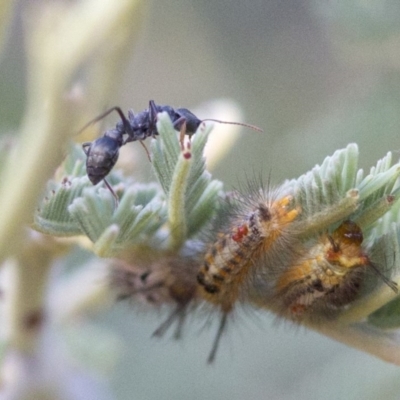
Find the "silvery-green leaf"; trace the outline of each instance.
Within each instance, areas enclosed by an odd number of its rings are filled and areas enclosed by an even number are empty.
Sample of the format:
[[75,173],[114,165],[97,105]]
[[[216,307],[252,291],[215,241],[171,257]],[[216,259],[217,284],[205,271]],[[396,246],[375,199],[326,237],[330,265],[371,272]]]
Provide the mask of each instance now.
[[69,205],[76,199],[80,197],[85,189],[91,185],[87,177],[81,178],[72,178],[70,181],[67,177],[61,184],[52,184],[53,187],[44,198],[34,216],[33,228],[43,233],[50,234],[56,236],[70,236],[82,234],[81,228],[77,221],[73,218],[68,210]]

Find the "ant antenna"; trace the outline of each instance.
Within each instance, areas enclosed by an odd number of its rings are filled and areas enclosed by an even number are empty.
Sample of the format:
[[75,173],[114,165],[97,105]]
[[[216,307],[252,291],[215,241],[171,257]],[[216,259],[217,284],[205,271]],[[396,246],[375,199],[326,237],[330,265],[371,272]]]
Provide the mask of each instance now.
[[264,131],[260,128],[254,125],[248,124],[247,123],[233,122],[223,121],[215,119],[205,119],[201,121],[203,122],[208,121],[215,122],[223,124],[228,124],[241,126],[246,127],[259,132],[263,132]]

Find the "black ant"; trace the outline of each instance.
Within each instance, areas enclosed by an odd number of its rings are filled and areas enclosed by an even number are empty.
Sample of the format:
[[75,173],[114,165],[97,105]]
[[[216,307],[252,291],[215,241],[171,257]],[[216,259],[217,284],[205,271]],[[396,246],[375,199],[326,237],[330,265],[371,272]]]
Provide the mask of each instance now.
[[232,122],[228,122],[211,119],[199,120],[192,112],[187,109],[183,108],[174,109],[173,107],[165,105],[156,105],[154,101],[150,99],[149,108],[135,115],[132,110],[128,110],[128,116],[127,118],[119,106],[113,107],[103,113],[91,121],[82,128],[80,132],[92,124],[101,120],[114,111],[118,113],[121,119],[114,128],[107,130],[102,137],[98,138],[92,142],[86,142],[82,144],[83,149],[87,157],[86,164],[86,168],[89,179],[94,185],[103,180],[118,204],[118,198],[110,185],[105,178],[110,172],[114,166],[119,156],[119,149],[124,145],[130,142],[139,141],[145,149],[149,159],[150,157],[148,150],[142,142],[149,137],[155,137],[159,134],[156,125],[158,113],[167,112],[176,130],[181,131],[182,136],[186,134],[190,138],[196,131],[202,122],[207,121],[213,121],[219,123],[241,125],[262,132],[260,128],[247,124]]

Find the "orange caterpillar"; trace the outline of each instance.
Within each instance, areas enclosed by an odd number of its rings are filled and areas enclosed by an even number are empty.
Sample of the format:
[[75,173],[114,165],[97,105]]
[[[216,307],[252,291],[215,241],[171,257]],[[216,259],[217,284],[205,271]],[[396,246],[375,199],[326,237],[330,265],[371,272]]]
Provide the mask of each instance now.
[[230,224],[226,233],[220,233],[216,241],[207,252],[204,258],[204,262],[197,275],[197,280],[199,284],[199,294],[202,298],[216,306],[221,310],[223,314],[214,344],[208,359],[208,363],[214,360],[217,348],[227,320],[227,316],[233,309],[235,304],[239,297],[244,284],[251,279],[252,273],[256,272],[254,267],[262,257],[268,264],[268,259],[287,249],[291,238],[289,227],[298,215],[299,211],[291,206],[292,198],[289,194],[282,197],[269,200],[261,199],[243,215],[236,217]]
[[276,282],[274,299],[271,304],[277,303],[278,307],[277,312],[294,320],[300,321],[306,317],[313,319],[334,317],[343,307],[353,302],[359,293],[367,268],[372,267],[393,290],[397,291],[397,285],[388,279],[374,266],[366,252],[362,247],[363,235],[360,227],[354,222],[346,220],[331,234],[324,234],[319,239],[307,252],[307,256],[303,257],[300,262],[286,269],[279,277]]

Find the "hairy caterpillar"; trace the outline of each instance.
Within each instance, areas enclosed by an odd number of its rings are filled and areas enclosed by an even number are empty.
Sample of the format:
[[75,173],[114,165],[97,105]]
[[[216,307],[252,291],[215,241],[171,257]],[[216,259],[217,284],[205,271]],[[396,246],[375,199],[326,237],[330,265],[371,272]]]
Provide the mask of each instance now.
[[279,314],[300,323],[304,318],[315,320],[334,318],[342,309],[357,298],[368,268],[372,268],[392,290],[397,291],[397,285],[385,277],[371,260],[367,252],[363,247],[363,234],[361,229],[354,221],[346,220],[339,225],[331,234],[327,233],[321,235],[313,240],[311,245],[304,244],[302,250],[304,254],[298,258],[293,265],[287,266],[276,279],[272,290],[273,294],[266,302]]
[[217,239],[210,247],[204,257],[204,261],[197,275],[197,280],[199,284],[199,296],[216,307],[222,312],[219,328],[207,362],[213,362],[219,342],[227,321],[227,315],[231,313],[240,297],[241,293],[256,272],[256,266],[261,258],[266,263],[274,263],[282,252],[286,252],[291,248],[294,237],[290,229],[291,224],[299,214],[299,210],[292,206],[292,196],[280,189],[267,194],[259,192],[247,199],[251,202],[243,202],[243,198],[239,198],[238,207],[230,218],[225,231],[219,233]]

